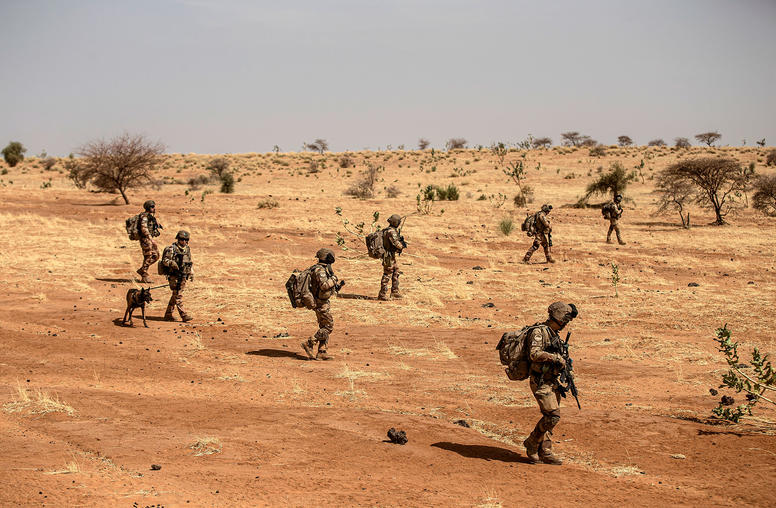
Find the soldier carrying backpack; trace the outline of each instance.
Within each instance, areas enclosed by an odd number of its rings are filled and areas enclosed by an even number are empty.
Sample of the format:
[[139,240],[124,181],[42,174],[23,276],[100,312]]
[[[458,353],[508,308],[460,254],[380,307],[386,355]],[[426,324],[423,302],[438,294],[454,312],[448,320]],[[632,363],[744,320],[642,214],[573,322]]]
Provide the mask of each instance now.
[[148,272],[149,267],[155,263],[159,258],[159,252],[158,247],[153,238],[160,236],[160,231],[164,227],[155,219],[155,201],[149,200],[143,204],[144,212],[129,218],[125,221],[126,230],[130,240],[136,240],[140,242],[143,256],[143,265],[136,271],[141,277],[141,283],[151,283]]
[[396,255],[400,255],[407,244],[401,233],[402,218],[397,214],[393,214],[388,219],[388,227],[370,234],[366,237],[367,249],[370,257],[382,259],[383,273],[381,280],[381,288],[378,295],[378,300],[388,300],[389,290],[391,299],[398,299],[402,297],[399,291],[399,277],[401,273],[398,267]]
[[532,245],[526,253],[523,259],[523,263],[528,263],[533,253],[541,247],[543,247],[545,256],[548,263],[554,263],[555,261],[551,254],[550,248],[552,245],[552,237],[551,235],[552,229],[548,215],[552,209],[552,205],[544,204],[539,211],[531,216],[527,216],[520,229],[526,232],[528,236],[533,236],[534,238]]
[[621,194],[616,194],[613,200],[602,207],[602,214],[604,218],[609,220],[610,224],[607,235],[606,243],[612,243],[611,238],[612,232],[616,233],[617,240],[620,245],[624,245],[627,243],[622,240],[620,227],[618,222],[622,215],[623,211],[621,204],[623,197]]
[[[562,464],[561,460],[552,453],[552,431],[560,420],[560,398],[565,396],[566,389],[571,389],[576,398],[576,389],[573,382],[572,361],[568,358],[567,343],[562,342],[557,333],[579,314],[575,305],[561,302],[553,302],[548,308],[548,317],[546,321],[525,327],[517,332],[508,332],[503,335],[497,347],[508,377],[513,380],[521,380],[529,378],[531,390],[539,406],[542,416],[529,436],[524,442],[528,459],[533,463]],[[564,387],[561,382],[568,383]]]

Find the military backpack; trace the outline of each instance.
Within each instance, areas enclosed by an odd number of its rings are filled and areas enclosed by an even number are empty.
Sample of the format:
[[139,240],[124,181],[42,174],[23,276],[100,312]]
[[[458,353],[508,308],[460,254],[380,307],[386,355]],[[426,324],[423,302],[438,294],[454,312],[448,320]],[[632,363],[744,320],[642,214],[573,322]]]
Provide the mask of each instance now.
[[617,218],[617,211],[614,203],[611,202],[604,205],[601,210],[604,219]]
[[140,229],[140,217],[141,213],[133,216],[126,219],[125,223],[126,231],[128,235],[130,240],[135,241],[140,240],[139,227]]
[[382,259],[385,253],[383,241],[384,230],[378,230],[366,236],[365,242],[367,247],[368,255],[372,258],[378,259]]
[[531,363],[530,360],[530,345],[527,339],[531,330],[538,328],[545,325],[537,324],[538,325],[527,326],[518,331],[507,332],[502,335],[501,339],[496,348],[499,352],[501,364],[506,366],[505,371],[510,380],[524,380],[529,376]]
[[303,308],[312,309],[316,306],[311,286],[311,267],[303,271],[294,270],[285,284],[290,301],[293,308]]
[[527,236],[534,236],[536,233],[536,214],[527,214],[527,215],[521,226],[522,231],[526,232]]

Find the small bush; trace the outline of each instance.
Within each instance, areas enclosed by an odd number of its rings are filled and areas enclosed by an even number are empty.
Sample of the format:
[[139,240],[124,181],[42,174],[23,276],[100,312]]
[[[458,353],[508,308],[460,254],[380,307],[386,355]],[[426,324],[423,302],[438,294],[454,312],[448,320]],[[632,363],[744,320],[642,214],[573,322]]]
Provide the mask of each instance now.
[[20,142],[12,141],[2,150],[2,152],[5,162],[11,167],[15,167],[16,165],[24,160],[24,154],[26,151],[26,149]]
[[269,197],[265,199],[258,202],[257,208],[262,209],[273,209],[278,207],[279,206],[279,202],[275,199],[271,197]]
[[401,193],[400,189],[395,185],[391,185],[385,188],[386,196],[389,198],[394,198],[398,197]]
[[649,141],[647,146],[653,147],[657,146],[659,147],[666,146],[665,140],[661,139],[655,139],[650,141]]
[[220,193],[233,193],[235,185],[235,179],[231,173],[224,173],[221,178],[221,182]]
[[767,215],[772,216],[776,216],[776,175],[761,175],[755,182],[754,186],[755,192],[753,195],[753,207]]
[[207,169],[211,172],[220,180],[222,180],[224,174],[228,172],[230,164],[228,160],[219,157],[219,158],[212,159],[207,167]]
[[188,187],[192,190],[197,190],[203,185],[209,183],[211,179],[206,175],[202,174],[198,176],[190,178],[187,182]]
[[452,138],[447,141],[445,146],[448,151],[456,149],[460,149],[465,148],[467,141],[463,138]]
[[359,199],[368,199],[374,197],[375,192],[374,188],[380,172],[384,169],[384,167],[370,164],[367,170],[362,173],[362,179],[354,184],[345,191],[345,195],[353,196]]
[[691,145],[688,138],[684,137],[676,137],[674,141],[675,141],[675,147],[680,148],[690,148]]
[[345,155],[339,158],[339,167],[343,169],[346,169],[355,166],[355,162],[349,155]]
[[49,171],[51,171],[56,164],[57,160],[55,158],[51,157],[46,157],[42,162],[44,170]]
[[427,149],[430,144],[430,141],[424,138],[420,138],[418,142],[418,146],[419,150],[423,150]]
[[592,157],[599,157],[604,156],[606,155],[606,151],[604,146],[602,145],[597,145],[589,150],[589,155]]
[[776,149],[774,149],[769,152],[766,157],[766,164],[767,166],[776,165]]
[[514,223],[512,217],[506,217],[501,220],[499,224],[499,228],[503,235],[509,236],[512,231],[514,227]]

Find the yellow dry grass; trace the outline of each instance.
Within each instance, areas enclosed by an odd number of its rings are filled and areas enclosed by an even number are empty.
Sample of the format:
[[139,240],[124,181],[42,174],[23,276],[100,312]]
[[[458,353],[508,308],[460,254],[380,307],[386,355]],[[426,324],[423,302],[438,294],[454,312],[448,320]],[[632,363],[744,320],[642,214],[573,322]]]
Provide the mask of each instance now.
[[3,410],[7,413],[14,413],[19,412],[31,414],[45,414],[59,412],[72,416],[76,413],[74,408],[60,400],[56,394],[51,394],[45,390],[39,389],[31,392],[25,387],[20,384],[17,384],[14,400],[3,405]]
[[219,438],[215,437],[206,436],[204,437],[198,437],[194,439],[196,440],[187,447],[193,451],[195,456],[213,455],[211,454],[221,453],[222,449],[222,444]]

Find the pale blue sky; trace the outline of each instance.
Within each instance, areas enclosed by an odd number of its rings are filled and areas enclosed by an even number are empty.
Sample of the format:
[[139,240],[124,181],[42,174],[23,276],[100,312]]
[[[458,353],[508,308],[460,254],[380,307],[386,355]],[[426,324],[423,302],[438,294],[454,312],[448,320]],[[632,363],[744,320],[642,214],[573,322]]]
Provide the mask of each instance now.
[[521,140],[528,134],[550,137],[559,145],[561,131],[577,130],[609,145],[625,133],[641,145],[654,138],[689,137],[708,130],[720,130],[723,144],[737,145],[766,137],[769,145],[776,144],[776,0],[569,1],[301,1],[193,0],[83,1],[0,0],[0,47],[4,48],[1,83],[0,144],[19,139],[34,155],[45,149],[52,155],[65,155],[90,139],[139,132],[166,144],[170,152],[226,153],[270,151],[275,143],[284,151],[298,151],[303,142],[324,137],[334,151],[404,145],[414,148],[421,136],[441,148],[450,137],[465,137],[471,145]]

